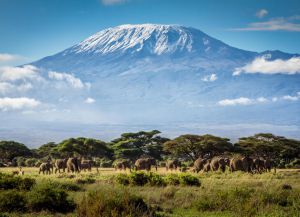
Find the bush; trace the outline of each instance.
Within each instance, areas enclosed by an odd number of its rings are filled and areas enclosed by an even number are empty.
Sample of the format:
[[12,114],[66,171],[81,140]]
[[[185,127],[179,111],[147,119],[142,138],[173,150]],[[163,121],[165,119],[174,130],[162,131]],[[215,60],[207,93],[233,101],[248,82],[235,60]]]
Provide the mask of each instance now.
[[125,185],[125,186],[130,184],[130,177],[126,174],[118,174],[116,177],[116,178],[117,183],[124,185]]
[[35,183],[35,179],[29,178],[22,178],[18,176],[15,176],[7,174],[0,173],[0,189],[6,190],[9,189],[28,190],[30,190]]
[[199,186],[201,185],[200,180],[196,177],[189,174],[182,174],[178,177],[180,177],[180,184],[184,185],[193,186]]
[[176,174],[168,174],[165,178],[166,183],[169,185],[178,185],[180,184],[180,180],[178,175]]
[[77,207],[77,216],[82,217],[92,217],[96,216],[109,217],[113,216],[124,217],[130,216],[131,217],[142,217],[140,216],[149,217],[156,216],[154,211],[151,210],[143,200],[143,199],[134,195],[130,194],[125,190],[121,189],[108,189],[104,189],[87,193],[79,203]]
[[64,213],[72,211],[76,208],[74,202],[69,200],[66,191],[65,191],[61,189],[57,188],[56,189],[54,184],[50,182],[45,182],[47,183],[42,183],[33,187],[31,191],[27,194],[27,202],[28,200],[27,206],[31,211],[38,212],[44,210],[54,212],[59,212]]
[[166,184],[166,183],[162,176],[158,174],[154,173],[150,173],[150,175],[148,177],[148,184],[152,186],[165,186]]
[[25,211],[26,209],[26,200],[24,195],[25,194],[16,190],[9,190],[7,191],[0,191],[0,213],[3,212],[16,212]]
[[90,177],[84,177],[86,178],[78,179],[77,178],[76,183],[79,184],[92,184],[96,182],[96,180],[94,178]]
[[34,167],[35,165],[38,161],[37,159],[33,158],[29,158],[25,160],[25,165],[28,167]]
[[130,174],[130,184],[135,185],[142,186],[148,183],[149,179],[149,177],[146,173],[142,172],[134,172]]

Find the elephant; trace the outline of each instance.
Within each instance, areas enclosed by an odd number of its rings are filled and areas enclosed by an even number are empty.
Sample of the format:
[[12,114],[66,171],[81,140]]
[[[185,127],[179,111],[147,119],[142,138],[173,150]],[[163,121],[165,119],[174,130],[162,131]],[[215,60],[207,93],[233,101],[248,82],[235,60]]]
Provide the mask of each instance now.
[[131,162],[128,160],[123,160],[116,162],[114,166],[116,171],[117,169],[121,170],[125,170],[126,172],[127,167],[131,172]]
[[75,158],[69,158],[67,161],[67,169],[69,173],[71,171],[72,173],[76,172],[80,172],[80,163],[78,159],[79,158],[73,157]]
[[210,166],[212,171],[218,171],[216,170],[220,169],[223,171],[221,172],[225,172],[226,166],[227,164],[228,166],[228,162],[229,160],[225,158],[219,157],[214,157],[211,161]]
[[80,170],[84,170],[85,172],[87,170],[91,172],[92,168],[92,167],[94,163],[92,160],[81,160],[79,167],[80,167]]
[[253,159],[253,167],[255,170],[255,171],[260,173],[264,171],[265,167],[264,162],[264,160],[257,158],[255,159]]
[[232,158],[230,161],[230,170],[231,172],[238,171],[238,170],[243,171],[244,169],[243,163],[241,159],[242,158]]
[[177,170],[178,167],[181,168],[181,162],[179,160],[175,159],[176,160],[168,160],[166,163],[166,170],[167,172],[170,168],[171,172],[173,169],[176,170]]
[[246,156],[241,159],[243,164],[243,171],[248,172],[252,172],[253,170],[253,159],[247,156]]
[[206,159],[201,158],[199,157],[194,163],[194,171],[197,173],[202,170],[204,166],[208,160]]
[[145,170],[149,171],[151,170],[151,166],[155,166],[157,172],[157,164],[155,159],[153,158],[139,158],[141,159],[137,159],[135,163],[135,169],[138,170]]
[[211,163],[209,159],[203,167],[203,172],[209,172],[211,169]]
[[62,169],[64,173],[65,171],[65,170],[67,167],[67,160],[69,159],[57,159],[55,162],[55,174],[56,174],[58,170],[59,174],[61,169]]
[[42,163],[39,168],[39,175],[42,171],[43,174],[47,173],[45,174],[51,174],[51,168],[53,168],[53,165],[49,162],[45,163]]
[[[271,168],[273,167],[273,163],[270,159],[266,159],[265,161],[264,159],[264,167],[267,172],[271,172]],[[276,170],[275,171],[276,173]]]

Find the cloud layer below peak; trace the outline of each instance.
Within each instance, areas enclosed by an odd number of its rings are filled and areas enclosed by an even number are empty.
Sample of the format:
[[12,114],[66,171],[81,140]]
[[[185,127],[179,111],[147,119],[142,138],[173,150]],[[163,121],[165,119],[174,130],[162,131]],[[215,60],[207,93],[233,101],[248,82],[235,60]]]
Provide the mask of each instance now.
[[291,75],[300,73],[300,57],[294,57],[287,60],[277,59],[272,61],[268,61],[265,57],[260,57],[255,59],[250,63],[242,67],[236,68],[233,74],[235,76],[242,74],[240,73],[254,74],[252,73],[273,74],[287,74]]

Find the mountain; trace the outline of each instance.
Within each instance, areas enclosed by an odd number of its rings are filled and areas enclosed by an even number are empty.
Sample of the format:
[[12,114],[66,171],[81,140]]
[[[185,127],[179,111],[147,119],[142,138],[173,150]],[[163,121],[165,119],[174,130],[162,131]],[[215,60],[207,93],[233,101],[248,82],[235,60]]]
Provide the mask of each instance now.
[[[37,120],[60,121],[64,123],[70,131],[82,130],[82,124],[90,124],[94,126],[101,124],[121,124],[120,131],[126,131],[154,125],[172,135],[181,132],[212,133],[234,137],[260,131],[277,132],[292,136],[299,135],[300,118],[299,113],[300,85],[300,76],[296,73],[270,73],[268,67],[267,72],[243,73],[236,76],[233,73],[258,59],[262,61],[287,61],[293,58],[299,58],[300,54],[290,54],[279,51],[252,52],[232,47],[194,28],[176,25],[141,24],[142,25],[123,25],[103,30],[95,34],[81,42],[54,55],[46,57],[30,64],[38,68],[42,76],[47,82],[38,85],[38,90],[28,92],[28,97],[33,97],[52,106],[53,113],[38,116]],[[73,88],[61,82],[67,81],[71,84],[78,83],[80,88]],[[56,78],[54,86],[49,80]]]

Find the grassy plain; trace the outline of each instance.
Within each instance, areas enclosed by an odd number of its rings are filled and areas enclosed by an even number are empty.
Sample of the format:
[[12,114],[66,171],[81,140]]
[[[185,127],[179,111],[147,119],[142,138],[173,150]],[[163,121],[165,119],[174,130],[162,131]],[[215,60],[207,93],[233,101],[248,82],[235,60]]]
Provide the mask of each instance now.
[[[284,169],[274,172],[259,174],[250,174],[239,172],[232,173],[228,171],[224,173],[220,172],[213,172],[194,174],[200,178],[201,183],[201,187],[183,186],[173,186],[169,185],[164,187],[154,186],[123,186],[115,182],[118,173],[129,173],[129,171],[116,171],[112,168],[101,168],[97,174],[95,169],[91,172],[82,172],[79,174],[56,174],[46,175],[38,174],[38,168],[29,168],[23,167],[25,174],[23,177],[28,177],[36,179],[37,185],[51,181],[61,183],[68,193],[70,199],[74,201],[78,208],[73,212],[66,214],[53,213],[45,211],[34,213],[30,212],[24,213],[15,212],[5,214],[8,216],[79,216],[78,210],[82,203],[83,198],[90,192],[99,192],[103,191],[107,192],[120,191],[139,196],[160,215],[170,217],[179,217],[183,216],[194,217],[202,216],[207,217],[219,216],[223,217],[248,216],[273,217],[295,217],[300,216],[300,170],[292,169]],[[0,168],[0,172],[10,174],[18,168]],[[164,168],[159,168],[157,173],[163,176],[173,172],[166,172]]]

